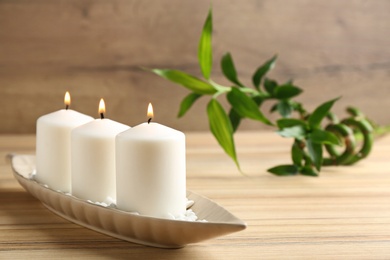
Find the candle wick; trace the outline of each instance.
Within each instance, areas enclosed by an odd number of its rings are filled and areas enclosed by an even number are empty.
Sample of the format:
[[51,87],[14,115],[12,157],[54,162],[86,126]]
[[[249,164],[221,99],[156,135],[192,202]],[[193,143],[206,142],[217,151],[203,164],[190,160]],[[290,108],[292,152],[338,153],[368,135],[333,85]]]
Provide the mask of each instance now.
[[148,124],[150,124],[150,123],[152,119],[153,118],[149,118],[148,120]]
[[101,113],[100,114],[101,119],[104,119],[104,115],[105,114]]
[[69,109],[69,105],[67,104],[65,108],[67,111]]

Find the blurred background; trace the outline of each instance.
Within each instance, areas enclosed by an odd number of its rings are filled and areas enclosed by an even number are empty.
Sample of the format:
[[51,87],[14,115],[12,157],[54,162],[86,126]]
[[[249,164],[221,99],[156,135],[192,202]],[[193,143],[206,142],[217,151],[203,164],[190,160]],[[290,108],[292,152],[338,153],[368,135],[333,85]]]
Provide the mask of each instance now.
[[[148,101],[153,103],[157,122],[185,131],[208,130],[208,123],[205,111],[208,98],[203,96],[182,120],[176,117],[180,102],[189,91],[141,69],[139,67],[180,69],[192,74],[200,75],[197,59],[197,49],[199,36],[210,5],[210,0],[67,0],[61,1],[39,0],[0,0],[0,96],[1,114],[0,133],[35,133],[35,122],[38,117],[62,108],[64,93],[69,90],[72,97],[72,108],[98,118],[98,103],[101,96],[106,100],[108,118],[133,126],[145,121]],[[390,124],[390,104],[388,100],[390,72],[390,0],[352,0],[348,1],[330,0],[247,0],[243,1],[223,0],[213,0],[214,30],[213,40],[214,58],[213,79],[221,84],[225,83],[219,65],[220,57],[229,50],[235,61],[237,71],[242,82],[250,84],[251,76],[257,67],[277,53],[279,61],[270,76],[281,82],[293,79],[296,85],[304,89],[304,93],[299,98],[310,110],[326,100],[342,95],[334,110],[342,117],[346,105],[354,105],[360,108],[370,117],[380,124]],[[241,129],[254,130],[265,128],[262,124],[246,120]]]

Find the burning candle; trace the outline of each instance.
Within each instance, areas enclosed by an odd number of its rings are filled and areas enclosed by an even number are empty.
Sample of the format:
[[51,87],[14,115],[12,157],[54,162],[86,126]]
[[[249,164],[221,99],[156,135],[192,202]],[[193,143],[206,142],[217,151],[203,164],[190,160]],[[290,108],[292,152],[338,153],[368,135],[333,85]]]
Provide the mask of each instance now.
[[185,135],[181,132],[157,123],[151,122],[153,115],[152,105],[149,103],[148,112],[149,121],[139,125],[119,134],[116,138],[117,187],[117,207],[122,210],[129,211],[135,211],[143,215],[147,215],[156,217],[169,218],[185,213],[186,209],[186,175],[185,152]]
[[71,159],[72,165],[72,195],[82,199],[89,200],[96,202],[102,202],[110,198],[115,200],[116,195],[115,154],[115,136],[119,133],[128,129],[129,126],[104,118],[105,110],[104,100],[100,99],[99,110],[100,118],[76,128],[72,131],[71,135],[72,155]]
[[64,192],[69,192],[71,183],[71,171],[70,162],[71,164],[70,134],[72,129],[93,120],[93,118],[70,109],[69,109],[71,101],[69,92],[66,92],[64,100],[65,105],[65,109],[60,110],[40,117],[37,121],[36,128],[36,161],[37,169],[35,179],[41,183],[46,184],[51,188],[55,190],[60,190]]

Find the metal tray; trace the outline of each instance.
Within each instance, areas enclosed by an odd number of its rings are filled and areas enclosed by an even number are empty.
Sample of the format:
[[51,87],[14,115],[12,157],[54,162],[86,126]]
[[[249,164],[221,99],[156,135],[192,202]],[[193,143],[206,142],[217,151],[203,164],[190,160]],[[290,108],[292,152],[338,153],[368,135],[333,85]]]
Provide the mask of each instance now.
[[242,230],[246,228],[246,224],[241,220],[216,203],[202,196],[187,190],[187,199],[195,201],[191,209],[195,212],[199,219],[203,219],[208,222],[175,220],[157,218],[144,216],[94,204],[84,200],[51,189],[37,182],[29,177],[35,169],[35,156],[31,155],[11,155],[10,157],[15,177],[25,190],[42,202],[43,205],[56,214],[72,222],[85,227],[110,236],[127,241],[144,245],[163,248],[181,248],[188,244],[195,243]]

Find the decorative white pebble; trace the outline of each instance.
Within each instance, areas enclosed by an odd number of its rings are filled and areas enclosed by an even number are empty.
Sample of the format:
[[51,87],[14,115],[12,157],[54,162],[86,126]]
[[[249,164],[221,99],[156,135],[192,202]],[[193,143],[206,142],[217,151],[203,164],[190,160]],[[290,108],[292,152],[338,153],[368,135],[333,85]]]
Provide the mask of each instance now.
[[[198,221],[198,217],[192,209],[188,209],[194,205],[194,201],[192,200],[188,200],[188,198],[186,198],[186,209],[187,207],[186,213],[175,216],[169,213],[167,214],[166,218],[168,219],[186,221],[193,221],[206,222],[208,221],[203,219]],[[113,198],[109,197],[108,197],[102,202],[94,202],[90,200],[85,200],[89,203],[101,206],[103,207],[116,209],[116,202]],[[29,175],[29,179],[34,180],[35,175],[35,171],[33,173]],[[64,194],[68,196],[72,196],[72,194],[70,193],[65,193],[59,190],[56,191]],[[141,215],[137,212],[128,212],[135,215]],[[43,184],[44,187],[49,188],[49,186],[45,184]]]
[[189,209],[194,203],[194,201],[192,200],[188,200],[188,197],[186,200],[186,208]]
[[28,179],[33,180],[35,180],[36,170],[33,170],[31,174],[30,172],[28,175]]

